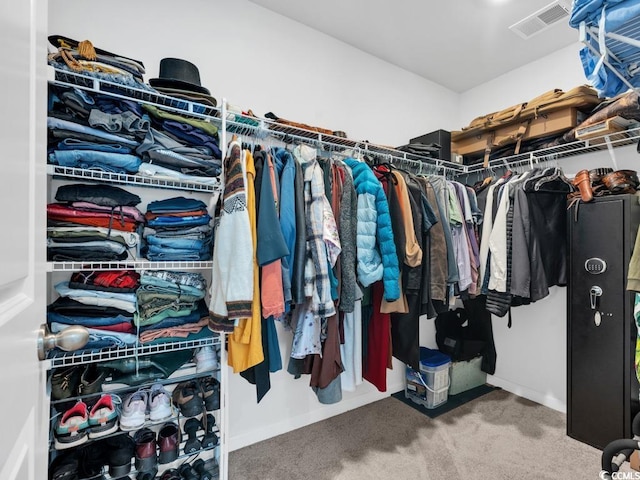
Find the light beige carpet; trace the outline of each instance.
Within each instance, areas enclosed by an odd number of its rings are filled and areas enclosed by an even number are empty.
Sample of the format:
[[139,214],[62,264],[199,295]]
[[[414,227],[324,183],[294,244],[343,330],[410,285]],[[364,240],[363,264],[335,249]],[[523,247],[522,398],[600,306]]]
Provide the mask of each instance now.
[[386,479],[447,480],[451,479],[478,480],[501,480],[506,479],[529,480],[597,480],[600,469],[600,451],[566,436],[566,415],[497,389],[433,420],[391,397],[329,419],[229,453],[229,479],[234,480],[334,480]]

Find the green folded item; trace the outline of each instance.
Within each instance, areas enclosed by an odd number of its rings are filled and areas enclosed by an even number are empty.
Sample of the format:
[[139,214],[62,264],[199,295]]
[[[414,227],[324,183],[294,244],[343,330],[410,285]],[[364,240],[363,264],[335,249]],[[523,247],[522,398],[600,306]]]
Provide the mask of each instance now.
[[193,118],[188,118],[178,114],[176,114],[162,110],[155,106],[144,104],[141,106],[153,116],[159,119],[176,121],[188,124],[203,131],[211,136],[215,136],[218,131],[218,127],[215,125],[207,121]]

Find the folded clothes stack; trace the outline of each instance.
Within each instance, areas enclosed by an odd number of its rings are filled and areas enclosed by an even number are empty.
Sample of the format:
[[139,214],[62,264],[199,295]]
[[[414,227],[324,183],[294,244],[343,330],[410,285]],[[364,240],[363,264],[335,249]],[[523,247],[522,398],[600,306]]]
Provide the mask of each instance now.
[[163,271],[145,271],[142,275],[140,281],[141,285],[136,292],[137,308],[134,318],[134,323],[138,329],[141,341],[146,342],[165,337],[186,337],[192,333],[198,333],[208,323],[208,310],[204,300],[207,284],[203,276],[198,273]]
[[170,199],[154,201],[148,204],[146,215],[147,225],[143,233],[145,244],[143,253],[150,261],[197,261],[210,260],[212,255],[213,235],[213,230],[210,225],[211,219],[205,203],[199,200],[180,197],[175,197]]
[[135,154],[135,150],[141,143],[150,127],[149,119],[137,103],[90,93],[79,89],[64,89],[53,86],[50,90],[50,97],[47,123],[48,129],[48,155],[49,163],[62,166],[98,170],[110,172],[136,174],[142,160]]
[[205,278],[199,273],[164,271],[145,271],[142,275],[132,270],[112,270],[108,271],[75,271],[68,281],[58,283],[55,288],[59,297],[47,307],[47,322],[51,331],[57,333],[71,326],[83,326],[89,330],[89,341],[81,350],[94,350],[106,348],[121,348],[139,343],[161,342],[186,339],[201,338],[203,333],[210,334],[208,329],[209,313],[204,299],[207,286]]
[[83,271],[74,273],[69,281],[61,282],[54,287],[60,297],[47,307],[47,321],[52,332],[57,333],[73,325],[81,325],[89,330],[89,342],[82,348],[86,350],[122,347],[135,344],[138,340],[133,327],[133,319],[136,308],[136,290],[140,283],[139,273],[127,270],[115,271]]
[[216,177],[220,175],[222,163],[217,134],[218,130],[216,126],[204,120],[184,117],[180,115],[168,112],[151,105],[145,105],[144,109],[151,115],[152,126],[148,131],[142,143],[136,150],[141,157],[144,163],[141,173],[145,173],[150,165],[162,167],[162,174],[186,180],[198,180],[202,177]]
[[147,90],[153,90],[144,84],[143,77],[145,70],[143,62],[97,48],[88,40],[79,41],[59,35],[50,35],[49,40],[50,44],[56,48],[55,52],[49,54],[48,63],[58,69],[93,77],[105,81]]
[[441,149],[440,145],[434,143],[430,144],[411,143],[397,147],[397,150],[425,157],[436,158],[438,154]]
[[47,253],[49,261],[106,261],[123,260],[129,258],[137,259],[140,242],[140,236],[137,232],[139,226],[143,225],[145,220],[144,215],[134,206],[140,203],[140,197],[118,187],[103,185],[70,184],[59,187],[55,197],[59,203],[47,204],[48,225],[47,232]]
[[153,106],[86,91],[81,89],[52,86],[49,92],[48,131],[48,162],[55,165],[125,174],[136,174],[180,181],[188,181],[218,186],[221,169],[221,154],[218,138],[218,129],[212,122],[199,118],[188,117]]

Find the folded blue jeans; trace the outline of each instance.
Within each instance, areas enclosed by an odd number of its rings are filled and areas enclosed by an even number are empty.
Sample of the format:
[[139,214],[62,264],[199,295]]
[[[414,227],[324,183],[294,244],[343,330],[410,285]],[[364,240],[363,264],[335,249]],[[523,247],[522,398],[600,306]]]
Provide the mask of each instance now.
[[49,157],[50,162],[61,166],[85,168],[101,168],[110,171],[125,171],[131,173],[136,173],[142,160],[132,154],[122,154],[105,152],[88,150],[55,150]]
[[127,322],[130,323],[133,321],[133,316],[127,316],[119,315],[112,317],[93,317],[78,315],[65,315],[55,312],[47,312],[47,320],[49,324],[55,323],[67,325],[79,325],[89,327],[97,327],[114,325]]
[[50,129],[58,129],[75,132],[88,134],[98,138],[104,139],[106,141],[120,144],[132,147],[138,146],[138,142],[113,134],[104,131],[99,129],[93,128],[73,122],[53,117],[47,117],[47,127]]
[[129,154],[133,151],[131,148],[124,145],[112,143],[110,144],[103,144],[75,138],[67,138],[58,143],[57,148],[59,150],[90,150],[110,153]]

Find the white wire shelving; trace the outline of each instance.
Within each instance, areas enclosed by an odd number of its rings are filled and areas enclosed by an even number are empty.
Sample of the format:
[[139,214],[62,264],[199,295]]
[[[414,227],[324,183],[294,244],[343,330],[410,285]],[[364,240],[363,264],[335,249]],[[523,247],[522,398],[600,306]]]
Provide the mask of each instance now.
[[568,157],[600,151],[606,151],[615,159],[614,150],[619,147],[631,145],[640,141],[640,127],[635,127],[627,130],[582,140],[578,140],[564,144],[520,154],[502,157],[490,161],[488,167],[484,167],[481,162],[474,165],[468,165],[464,167],[463,173],[474,173],[499,167],[514,168],[520,166],[528,166],[532,168],[539,163],[550,162],[555,162]]
[[579,39],[589,50],[596,60],[602,61],[629,89],[637,89],[640,85],[640,17],[635,16],[625,21],[613,31],[602,31],[599,26],[582,22],[579,27]]
[[169,352],[180,350],[197,348],[205,346],[213,346],[220,345],[221,341],[219,334],[211,332],[210,336],[198,339],[178,341],[171,341],[155,343],[139,343],[125,347],[119,348],[109,348],[97,350],[82,350],[67,352],[56,350],[50,351],[48,357],[44,362],[48,363],[47,368],[53,368],[99,362],[110,360],[128,358],[145,355]]
[[105,271],[130,269],[137,270],[173,270],[177,271],[192,270],[200,270],[211,269],[213,265],[213,261],[160,261],[138,260],[125,260],[113,262],[99,262],[89,261],[85,262],[75,261],[52,261],[47,263],[47,272],[74,272],[80,270]]
[[[205,119],[217,125],[222,135],[234,134],[240,136],[243,141],[258,144],[267,138],[287,144],[300,143],[339,154],[357,157],[368,156],[400,166],[411,166],[413,171],[430,174],[444,174],[451,177],[502,167],[533,166],[538,163],[601,150],[608,150],[612,156],[615,148],[637,142],[640,138],[640,127],[585,140],[578,140],[565,144],[516,155],[505,156],[490,161],[487,168],[482,163],[467,165],[414,154],[391,147],[287,125],[272,120],[227,110],[224,98],[220,108],[214,108],[201,104],[171,97],[142,89],[138,89],[50,67],[50,80],[57,85],[73,87],[123,98],[158,105],[181,114]],[[155,187],[208,192],[219,190],[222,186],[185,182],[168,179],[119,174],[48,165],[48,172],[52,175]],[[640,37],[640,18],[632,30]],[[632,47],[639,51],[633,54],[640,58],[640,51],[637,47]]]
[[162,188],[176,190],[184,190],[200,192],[214,192],[221,189],[219,179],[212,179],[216,182],[206,183],[189,182],[167,178],[151,177],[118,173],[48,164],[47,167],[47,174],[53,177],[63,178],[64,177],[82,180],[87,180],[117,184],[123,184],[157,188]]
[[[402,151],[388,146],[378,145],[365,141],[357,141],[333,134],[328,134],[287,125],[267,119],[226,110],[226,102],[223,98],[221,108],[214,108],[201,104],[171,97],[143,89],[123,85],[64,70],[56,69],[49,66],[49,80],[56,85],[82,89],[87,91],[109,95],[118,98],[156,105],[183,115],[204,119],[216,125],[222,133],[236,134],[254,143],[269,137],[284,143],[299,143],[314,146],[320,149],[339,152],[349,149],[355,155],[373,156],[391,163],[403,162],[423,165],[431,171],[454,174],[463,170],[462,165],[455,163]],[[124,183],[133,183],[145,186],[192,189],[193,184],[186,184],[182,187],[183,182],[168,180],[158,180],[152,177],[143,177],[136,175],[100,175],[104,172],[81,171],[74,169],[68,176],[81,175],[77,178],[89,178],[97,180]],[[214,190],[219,187],[200,186],[196,184],[196,189],[201,188],[205,191]],[[221,146],[225,143],[222,139]]]

